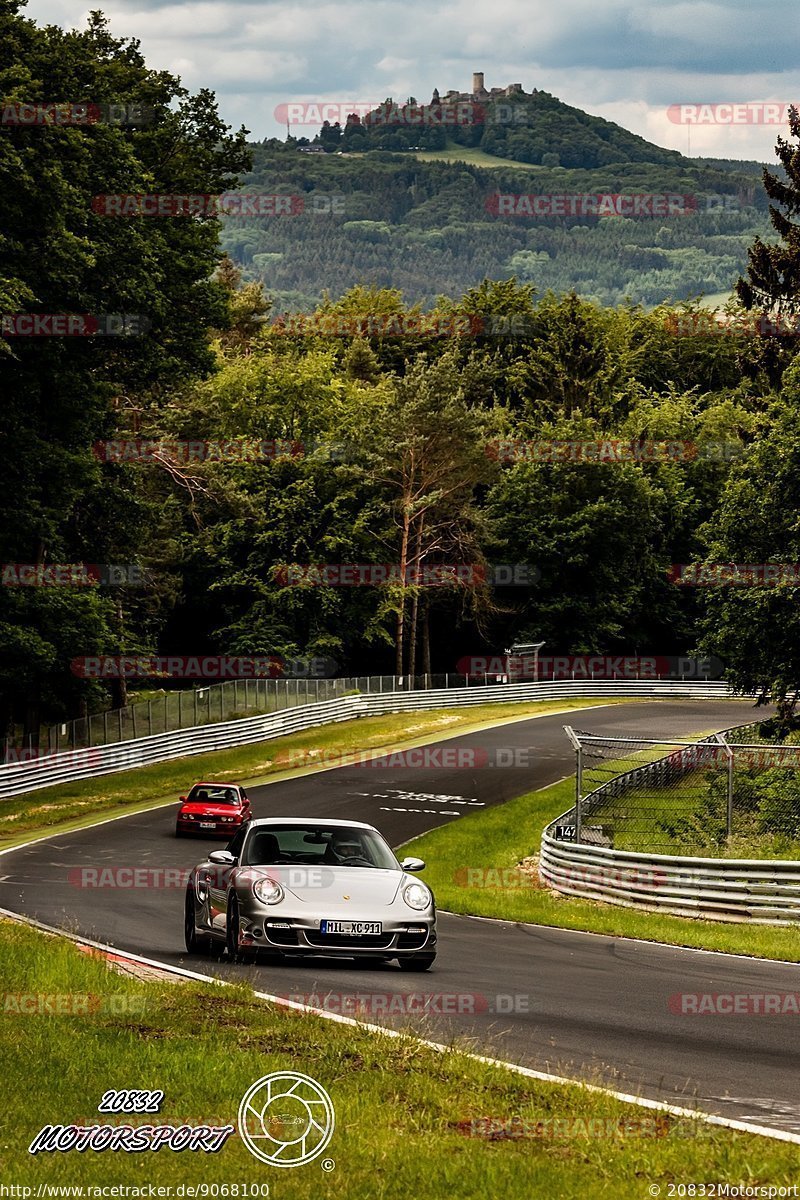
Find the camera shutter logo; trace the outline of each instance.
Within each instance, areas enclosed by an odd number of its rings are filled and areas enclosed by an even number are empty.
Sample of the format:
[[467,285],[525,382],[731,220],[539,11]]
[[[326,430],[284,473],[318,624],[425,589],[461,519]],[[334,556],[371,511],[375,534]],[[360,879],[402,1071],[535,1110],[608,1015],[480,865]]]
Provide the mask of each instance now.
[[311,1077],[296,1072],[286,1071],[273,1073],[256,1081],[247,1091],[240,1104],[238,1115],[238,1129],[241,1137],[250,1152],[261,1161],[277,1167],[301,1166],[312,1161],[328,1146],[334,1130],[335,1118],[333,1103],[324,1088]]

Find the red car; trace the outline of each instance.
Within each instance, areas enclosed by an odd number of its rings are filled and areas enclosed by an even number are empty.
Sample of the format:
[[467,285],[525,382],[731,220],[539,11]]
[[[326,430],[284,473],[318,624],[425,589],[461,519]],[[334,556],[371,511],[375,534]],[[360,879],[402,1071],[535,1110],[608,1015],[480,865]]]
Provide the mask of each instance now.
[[176,837],[194,833],[207,836],[223,835],[229,840],[244,825],[251,820],[251,805],[245,790],[239,785],[228,783],[201,782],[196,784],[187,795],[180,797],[180,806],[176,823]]

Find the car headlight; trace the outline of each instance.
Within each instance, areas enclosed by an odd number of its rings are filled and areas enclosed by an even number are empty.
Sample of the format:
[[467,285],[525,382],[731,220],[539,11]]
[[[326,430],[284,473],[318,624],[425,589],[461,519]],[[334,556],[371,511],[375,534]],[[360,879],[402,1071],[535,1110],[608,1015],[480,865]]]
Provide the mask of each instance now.
[[269,878],[263,878],[255,881],[253,885],[253,892],[257,899],[266,904],[278,904],[284,897],[284,891],[281,885],[275,881]]
[[194,818],[193,814],[187,813],[181,813],[180,815],[181,819],[188,820],[193,820]]
[[405,902],[412,908],[418,911],[422,910],[430,906],[432,897],[428,889],[420,883],[415,881],[411,883],[404,889],[403,894]]

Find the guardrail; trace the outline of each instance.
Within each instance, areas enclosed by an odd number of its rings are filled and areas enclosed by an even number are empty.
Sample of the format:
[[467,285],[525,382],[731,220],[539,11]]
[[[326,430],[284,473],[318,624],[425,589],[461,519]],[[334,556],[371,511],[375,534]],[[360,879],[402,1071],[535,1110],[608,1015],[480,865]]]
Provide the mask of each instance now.
[[457,689],[435,689],[355,695],[211,725],[204,725],[111,744],[44,756],[0,766],[0,799],[77,779],[96,777],[162,761],[265,741],[318,726],[370,715],[512,702],[577,698],[658,698],[725,699],[731,694],[725,682],[684,683],[656,681],[621,681],[617,680],[514,684]]
[[[555,834],[575,825],[575,806],[552,821],[543,831],[538,873],[548,886],[565,895],[681,916],[761,924],[790,925],[800,921],[800,862],[792,860],[761,860],[711,858],[617,850],[611,847],[563,839]],[[697,750],[713,747],[717,733],[690,748],[683,747],[656,761],[622,774],[588,795],[583,803],[601,798],[598,793],[626,791],[643,772],[680,771],[697,766]],[[718,748],[727,744],[720,738]]]
[[673,914],[719,920],[785,925],[800,921],[800,862],[788,860],[748,860],[693,858],[619,851],[603,847],[558,841],[548,831],[543,832],[539,868],[542,879],[549,886],[566,895]]

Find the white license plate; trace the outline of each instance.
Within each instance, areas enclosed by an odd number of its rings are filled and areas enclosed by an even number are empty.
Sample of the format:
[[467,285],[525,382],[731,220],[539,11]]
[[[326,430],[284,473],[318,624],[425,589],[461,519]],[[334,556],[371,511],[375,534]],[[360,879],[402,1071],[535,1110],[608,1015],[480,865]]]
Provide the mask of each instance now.
[[198,826],[202,829],[216,829],[216,826],[214,822],[200,822]]
[[321,933],[329,935],[359,936],[366,935],[380,935],[382,931],[382,922],[362,922],[331,920],[323,920],[320,924]]

